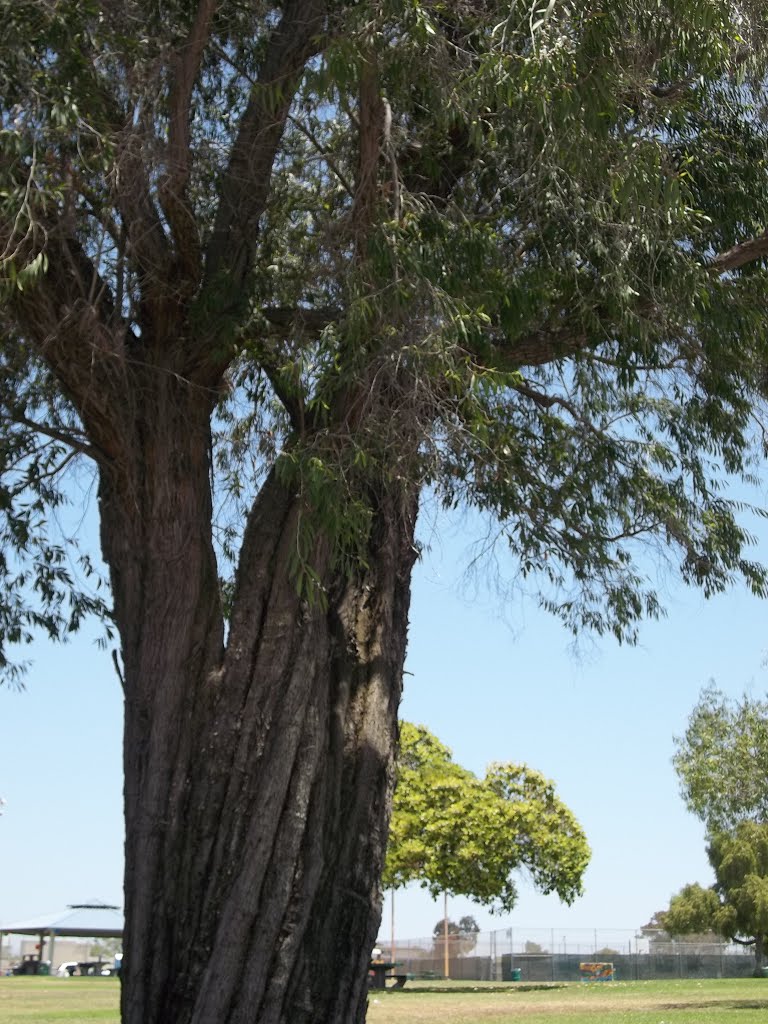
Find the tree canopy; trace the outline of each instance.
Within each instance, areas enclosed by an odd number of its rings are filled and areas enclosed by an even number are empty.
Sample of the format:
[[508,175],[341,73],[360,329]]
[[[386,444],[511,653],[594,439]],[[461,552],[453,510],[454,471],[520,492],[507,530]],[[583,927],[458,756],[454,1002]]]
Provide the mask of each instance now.
[[671,935],[682,935],[712,930],[730,940],[755,947],[757,968],[761,968],[768,935],[768,823],[740,821],[731,831],[715,833],[711,838],[706,851],[716,877],[714,886],[705,888],[697,883],[687,885],[672,899],[668,910],[664,915],[664,927]]
[[[765,126],[752,85],[765,20],[759,4],[688,0],[658,5],[619,0],[598,4],[327,4],[200,3],[123,3],[4,3],[0,11],[8,41],[0,64],[4,307],[2,365],[4,575],[0,643],[30,640],[37,625],[62,638],[103,601],[75,578],[49,512],[66,498],[55,473],[76,451],[99,461],[114,454],[116,407],[102,397],[99,366],[156,365],[155,336],[179,314],[194,354],[181,372],[221,401],[213,437],[219,507],[228,509],[217,530],[223,578],[254,489],[272,464],[307,504],[291,566],[300,587],[322,599],[312,538],[323,532],[341,568],[361,555],[378,485],[393,477],[431,486],[447,506],[464,502],[492,513],[514,556],[509,575],[532,581],[542,602],[576,631],[586,626],[632,639],[639,616],[660,610],[657,590],[633,562],[633,538],[660,531],[686,579],[713,593],[738,576],[762,593],[765,573],[741,553],[748,537],[718,483],[718,468],[737,473],[744,468],[752,394],[765,362],[762,299]],[[94,353],[94,332],[101,337],[98,361],[66,360],[74,345]]]
[[574,815],[556,795],[553,784],[528,766],[509,763],[490,765],[483,780],[453,761],[450,751],[424,727],[402,722],[396,785],[383,885],[395,888],[416,880],[434,896],[444,892],[465,896],[499,911],[511,911],[517,899],[516,875],[526,874],[541,892],[556,892],[562,901],[570,903],[581,893],[582,877],[591,856],[587,840]]
[[675,739],[676,750],[673,760],[687,807],[704,822],[710,832],[733,829],[741,820],[768,824],[768,700],[744,696],[738,700],[730,698],[712,684],[705,689],[690,716],[684,736]]
[[703,692],[689,719],[685,735],[676,739],[676,751],[673,761],[687,805],[706,825],[708,838],[707,855],[717,878],[713,886],[705,889],[698,884],[687,885],[673,898],[663,918],[665,929],[672,934],[689,934],[711,929],[734,941],[755,946],[757,968],[761,968],[768,934],[768,785],[765,778],[768,767],[768,701],[747,696],[732,700],[711,683]]
[[[62,639],[90,612],[106,615],[120,641],[119,672],[125,693],[126,955],[121,991],[124,1024],[349,1024],[364,1019],[367,960],[376,935],[407,633],[410,573],[419,549],[415,526],[421,494],[484,512],[509,555],[507,583],[532,592],[574,632],[590,629],[633,641],[640,617],[660,613],[660,592],[636,553],[643,538],[707,595],[740,580],[763,595],[767,572],[748,557],[749,537],[726,481],[752,479],[762,451],[753,419],[765,400],[768,121],[762,116],[767,12],[759,0],[528,0],[495,4],[489,0],[167,0],[0,0],[0,669],[13,673],[13,645],[32,641],[40,628]],[[69,493],[62,475],[79,464],[95,474],[107,587],[93,586],[91,561],[55,529]],[[490,777],[509,816],[557,799],[532,773],[501,768]],[[552,861],[523,846],[517,852],[543,886],[557,887]]]

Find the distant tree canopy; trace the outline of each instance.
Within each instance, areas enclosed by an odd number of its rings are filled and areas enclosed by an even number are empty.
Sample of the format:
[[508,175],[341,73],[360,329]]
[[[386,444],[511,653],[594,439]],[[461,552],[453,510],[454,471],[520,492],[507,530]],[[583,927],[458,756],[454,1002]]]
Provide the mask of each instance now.
[[450,750],[423,726],[401,723],[401,747],[383,885],[395,888],[417,880],[435,896],[442,892],[468,897],[493,909],[510,911],[517,899],[516,874],[524,871],[541,892],[554,892],[568,904],[581,893],[581,881],[590,857],[588,843],[572,812],[560,801],[551,782],[523,764],[492,763],[483,780],[453,761]]
[[752,698],[745,694],[739,699],[730,698],[711,683],[703,692],[689,719],[684,735],[675,739],[676,752],[672,761],[681,782],[682,793],[688,808],[704,822],[710,833],[733,828],[742,821],[768,823],[768,700]]
[[[658,944],[666,944],[676,937],[671,934],[666,925],[667,910],[661,910],[654,913],[648,922],[640,928],[640,935],[649,938],[651,947]],[[684,932],[686,944],[708,945],[721,942],[724,937],[709,925],[705,930],[700,932],[692,931]]]
[[433,928],[433,937],[434,941],[433,952],[440,956],[444,955],[446,948],[446,931],[447,933],[447,950],[450,957],[456,956],[467,955],[475,949],[480,928],[473,916],[465,914],[457,923],[451,919],[440,919]]
[[762,966],[768,937],[768,700],[751,698],[746,694],[737,700],[728,697],[712,683],[702,693],[691,714],[684,735],[675,739],[676,750],[673,761],[688,808],[704,822],[707,830],[707,855],[716,877],[714,886],[687,885],[671,900],[669,910],[657,916],[671,935],[693,935],[709,930],[738,943],[755,946],[756,970]]
[[712,930],[729,940],[755,948],[756,969],[762,968],[768,937],[768,823],[759,824],[751,821],[740,821],[730,832],[720,832],[711,837],[707,851],[716,879],[714,886],[705,888],[698,884],[687,885],[671,899],[669,909],[663,914],[664,926],[671,935],[687,935]]
[[532,940],[527,940],[524,944],[524,953],[531,955],[542,955],[548,952],[541,944]]

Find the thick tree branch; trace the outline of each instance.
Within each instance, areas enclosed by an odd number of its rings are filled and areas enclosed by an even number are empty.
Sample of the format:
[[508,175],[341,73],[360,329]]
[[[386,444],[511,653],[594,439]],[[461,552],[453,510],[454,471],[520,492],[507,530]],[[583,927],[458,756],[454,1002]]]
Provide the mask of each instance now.
[[352,213],[352,221],[358,252],[365,243],[374,218],[379,195],[378,188],[378,169],[384,140],[389,132],[389,126],[384,122],[388,110],[381,97],[376,63],[372,56],[362,64],[360,73],[358,119],[359,123],[358,164]]
[[510,356],[510,362],[517,368],[525,366],[537,366],[546,364],[588,347],[590,343],[586,332],[570,328],[563,328],[551,330],[537,330],[526,335],[514,342]]
[[331,324],[338,322],[342,315],[342,311],[335,307],[264,307],[261,312],[263,317],[274,330],[269,332],[284,336],[287,331],[294,330],[316,336]]
[[266,350],[261,345],[258,349],[258,359],[259,365],[269,382],[277,398],[284,408],[293,429],[300,435],[305,432],[307,425],[305,404],[300,382],[289,384],[286,380],[285,370],[281,366],[281,361],[276,353]]
[[204,50],[209,38],[211,25],[218,0],[200,0],[189,36],[183,48],[177,53],[173,63],[173,79],[170,92],[169,105],[170,110],[168,136],[169,175],[179,195],[184,191],[189,178],[190,162],[190,106],[194,84],[198,75]]
[[171,230],[182,275],[187,279],[192,290],[199,281],[201,256],[196,219],[186,197],[191,165],[190,142],[190,110],[193,90],[200,68],[203,54],[209,39],[212,22],[218,0],[200,0],[192,27],[185,44],[177,53],[173,61],[173,75],[169,99],[168,162],[167,174],[160,187],[160,200]]
[[6,305],[20,332],[60,382],[63,390],[76,409],[93,443],[89,456],[98,449],[114,455],[119,450],[118,429],[123,392],[124,340],[125,326],[115,307],[111,291],[78,241],[64,232],[59,224],[42,224],[46,232],[45,252],[49,268],[26,290],[13,289],[6,299]]
[[768,229],[761,234],[744,242],[738,244],[719,254],[709,263],[708,268],[715,273],[720,274],[735,270],[755,261],[768,257]]
[[173,252],[156,201],[156,191],[146,153],[156,141],[156,130],[152,112],[143,100],[136,98],[134,109],[127,110],[110,87],[107,76],[100,76],[94,85],[99,107],[104,111],[101,129],[115,142],[116,156],[109,178],[109,195],[117,210],[121,226],[114,217],[114,237],[124,238],[126,256],[136,270],[146,322],[143,327],[159,336],[167,335],[169,322],[175,317],[178,306],[179,290]]
[[255,347],[259,364],[269,380],[277,397],[283,405],[295,430],[302,434],[310,425],[300,384],[287,383],[284,368],[286,357],[263,343],[264,333],[276,341],[305,336],[309,339],[316,338],[324,328],[339,320],[341,311],[332,307],[304,308],[278,307],[268,307],[262,310],[262,315],[267,324],[266,332],[262,331]]
[[252,88],[219,192],[219,202],[211,239],[206,252],[205,285],[221,286],[223,276],[228,278],[230,303],[237,303],[250,270],[252,257],[258,235],[258,222],[265,208],[269,194],[272,169],[293,98],[307,60],[319,50],[328,0],[287,0],[281,20],[273,34],[257,80]]

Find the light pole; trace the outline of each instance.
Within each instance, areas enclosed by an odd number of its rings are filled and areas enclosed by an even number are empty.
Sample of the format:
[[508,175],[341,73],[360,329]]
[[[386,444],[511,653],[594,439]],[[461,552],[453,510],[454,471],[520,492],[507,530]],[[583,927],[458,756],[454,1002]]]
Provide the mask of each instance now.
[[448,896],[447,891],[444,894],[444,974],[444,975],[447,980],[450,976],[449,954],[448,947],[449,936],[448,925]]
[[393,885],[391,892],[391,940],[390,959],[394,964],[396,951],[395,944],[395,888]]

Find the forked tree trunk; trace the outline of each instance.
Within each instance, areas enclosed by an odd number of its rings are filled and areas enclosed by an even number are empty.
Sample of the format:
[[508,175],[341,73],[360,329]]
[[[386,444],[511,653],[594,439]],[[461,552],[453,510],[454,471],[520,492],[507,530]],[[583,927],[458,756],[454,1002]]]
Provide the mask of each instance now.
[[309,606],[299,598],[288,568],[296,536],[299,501],[271,475],[247,523],[229,633],[224,647],[211,542],[205,408],[174,396],[184,408],[158,423],[156,412],[144,449],[154,462],[136,473],[102,478],[103,548],[110,564],[123,649],[125,690],[126,922],[122,1001],[123,1024],[354,1024],[365,1018],[367,965],[380,919],[379,880],[387,833],[413,555],[415,499],[396,488],[382,496],[370,539],[367,570],[355,580],[334,579],[319,543],[315,563],[327,583],[327,604]]

